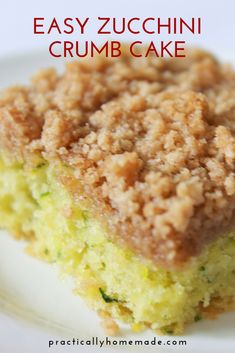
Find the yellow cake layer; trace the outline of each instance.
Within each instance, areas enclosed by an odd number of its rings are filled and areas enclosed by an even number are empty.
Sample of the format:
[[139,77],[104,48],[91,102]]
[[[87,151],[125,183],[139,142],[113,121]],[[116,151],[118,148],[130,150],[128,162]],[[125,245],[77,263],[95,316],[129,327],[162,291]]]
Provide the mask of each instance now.
[[24,170],[22,166],[5,162],[1,158],[0,165],[0,227],[9,230],[12,234],[25,236],[29,241],[29,250],[35,255],[52,262],[56,262],[64,273],[72,275],[74,279],[76,291],[88,301],[95,310],[103,310],[110,313],[112,317],[128,322],[134,327],[143,326],[149,326],[153,329],[160,329],[165,333],[179,333],[187,322],[197,321],[203,317],[205,308],[216,302],[222,310],[235,294],[235,232],[220,238],[182,268],[175,270],[167,270],[161,267],[156,267],[150,262],[140,258],[128,249],[123,248],[111,241],[106,232],[98,221],[92,217],[89,210],[79,201],[79,197],[74,200],[68,191],[58,180],[57,175],[72,176],[72,170],[62,164],[48,165],[45,161],[40,161],[36,168]]

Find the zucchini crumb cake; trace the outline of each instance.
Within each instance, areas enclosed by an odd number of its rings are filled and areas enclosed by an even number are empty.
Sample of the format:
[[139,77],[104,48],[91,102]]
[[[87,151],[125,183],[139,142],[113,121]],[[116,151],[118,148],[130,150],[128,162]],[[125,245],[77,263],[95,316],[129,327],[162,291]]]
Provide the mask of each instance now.
[[235,286],[235,74],[231,68],[222,65],[209,54],[199,50],[191,50],[185,59],[158,59],[151,57],[136,60],[125,54],[119,59],[96,58],[91,60],[68,63],[64,75],[59,75],[52,69],[42,71],[34,77],[29,87],[12,87],[2,93],[0,103],[0,226],[19,238],[27,239],[30,253],[49,262],[56,262],[64,272],[73,276],[77,293],[85,298],[103,319],[103,325],[109,334],[113,334],[119,329],[115,319],[129,323],[134,331],[145,328],[176,334],[181,333],[186,324],[231,308],[234,302]]

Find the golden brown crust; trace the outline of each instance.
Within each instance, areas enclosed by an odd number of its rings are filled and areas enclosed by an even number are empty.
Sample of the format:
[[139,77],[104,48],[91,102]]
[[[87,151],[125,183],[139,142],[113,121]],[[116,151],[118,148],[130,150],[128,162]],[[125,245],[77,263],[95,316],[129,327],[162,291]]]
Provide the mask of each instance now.
[[44,71],[35,77],[30,88],[14,88],[5,92],[0,102],[0,138],[1,148],[10,150],[19,159],[25,158],[36,150],[42,152],[44,157],[50,161],[59,158],[73,166],[77,178],[81,181],[85,194],[95,200],[96,208],[106,217],[111,232],[143,256],[168,266],[173,266],[183,262],[201,250],[206,243],[230,227],[234,217],[235,197],[235,73],[229,68],[224,67],[208,54],[198,50],[189,52],[187,59],[173,59],[169,60],[150,58],[138,60],[125,56],[121,59],[111,60],[98,58],[91,61],[69,63],[64,76],[57,76],[53,70]]

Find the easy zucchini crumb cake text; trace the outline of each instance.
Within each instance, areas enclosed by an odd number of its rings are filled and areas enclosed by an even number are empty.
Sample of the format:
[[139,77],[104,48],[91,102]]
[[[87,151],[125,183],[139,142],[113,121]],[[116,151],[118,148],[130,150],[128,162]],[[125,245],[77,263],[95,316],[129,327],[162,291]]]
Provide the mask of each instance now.
[[181,333],[186,324],[230,308],[234,301],[235,287],[235,73],[230,67],[221,65],[212,55],[199,50],[191,50],[185,59],[158,59],[151,57],[136,60],[126,54],[118,59],[95,58],[91,60],[68,63],[64,75],[58,75],[53,68],[44,70],[34,77],[29,87],[12,87],[2,92],[0,103],[0,226],[16,236],[25,238],[33,255],[58,264],[64,272],[72,275],[76,284],[76,290],[102,316],[105,329],[110,335],[118,331],[116,319],[129,323],[134,331],[144,328],[151,328],[166,333]]

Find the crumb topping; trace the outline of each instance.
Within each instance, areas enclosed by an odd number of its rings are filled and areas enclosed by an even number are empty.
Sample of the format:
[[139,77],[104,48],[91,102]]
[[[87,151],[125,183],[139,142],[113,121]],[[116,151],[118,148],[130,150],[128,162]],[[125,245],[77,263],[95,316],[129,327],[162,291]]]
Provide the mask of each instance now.
[[52,69],[44,70],[34,77],[29,87],[13,87],[3,92],[0,101],[0,149],[11,151],[18,160],[28,159],[32,154],[40,152],[49,162],[60,159],[73,167],[75,176],[79,179],[86,195],[93,200],[98,214],[103,214],[112,234],[143,256],[166,266],[173,266],[183,262],[201,251],[204,245],[230,227],[233,221],[235,205],[235,74],[231,68],[221,65],[209,54],[199,50],[191,50],[185,59],[157,59],[153,57],[135,60],[127,55],[116,60],[97,57],[91,61],[70,62],[64,74],[60,76]]

